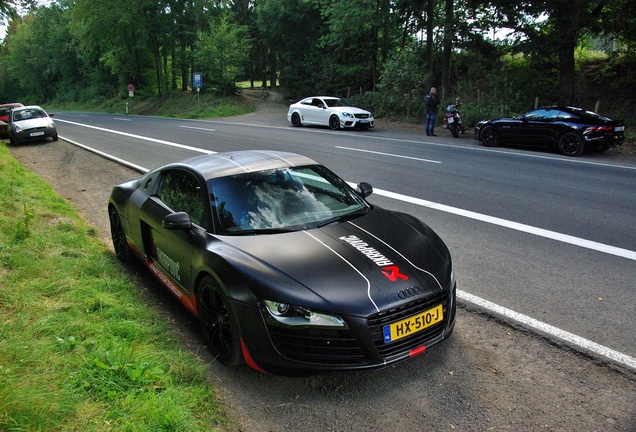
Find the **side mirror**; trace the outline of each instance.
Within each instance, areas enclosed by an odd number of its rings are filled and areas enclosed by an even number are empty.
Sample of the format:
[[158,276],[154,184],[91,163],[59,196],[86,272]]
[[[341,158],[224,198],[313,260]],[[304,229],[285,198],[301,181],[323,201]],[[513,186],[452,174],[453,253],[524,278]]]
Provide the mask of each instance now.
[[366,198],[370,196],[373,192],[373,188],[370,184],[365,182],[362,182],[357,185],[356,191],[358,192],[359,196],[360,195],[364,198]]
[[188,230],[192,228],[191,220],[188,214],[184,212],[177,212],[166,215],[162,221],[162,226],[167,229],[176,230]]

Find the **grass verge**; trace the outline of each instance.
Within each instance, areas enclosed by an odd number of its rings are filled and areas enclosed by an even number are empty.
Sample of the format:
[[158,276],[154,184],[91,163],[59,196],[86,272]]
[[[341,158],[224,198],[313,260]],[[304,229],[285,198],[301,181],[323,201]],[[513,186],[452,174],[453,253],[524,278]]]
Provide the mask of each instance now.
[[229,422],[201,359],[180,347],[176,336],[157,312],[148,307],[138,287],[130,280],[104,242],[95,236],[96,232],[79,217],[69,203],[60,197],[41,179],[20,165],[9,153],[5,145],[0,142],[0,431],[193,431],[226,430]]

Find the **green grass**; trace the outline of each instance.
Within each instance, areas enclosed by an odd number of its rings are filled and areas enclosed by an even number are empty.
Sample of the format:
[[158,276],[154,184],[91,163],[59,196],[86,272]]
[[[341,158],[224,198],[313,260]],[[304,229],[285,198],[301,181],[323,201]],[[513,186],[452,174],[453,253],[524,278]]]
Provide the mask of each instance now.
[[82,111],[137,115],[143,115],[182,118],[198,119],[227,117],[245,114],[255,111],[255,107],[242,97],[221,97],[205,92],[199,94],[189,91],[171,91],[167,97],[160,98],[137,92],[133,98],[123,97],[87,102],[70,102],[52,101],[44,106],[49,111],[59,110],[72,111]]
[[13,159],[4,144],[0,144],[0,431],[195,431],[224,430],[230,424],[227,415],[222,409],[202,361],[175,342],[177,338],[163,318],[144,301],[143,295],[103,241],[95,236],[95,230],[80,219],[70,204],[59,196],[44,182]]

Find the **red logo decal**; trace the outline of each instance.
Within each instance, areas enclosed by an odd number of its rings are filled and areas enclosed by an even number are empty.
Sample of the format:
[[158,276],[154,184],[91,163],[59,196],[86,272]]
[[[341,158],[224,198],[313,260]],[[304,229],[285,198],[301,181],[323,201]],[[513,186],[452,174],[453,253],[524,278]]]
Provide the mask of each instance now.
[[399,268],[396,266],[386,266],[388,267],[384,267],[382,272],[391,282],[395,282],[399,277],[402,280],[408,280],[408,276],[404,275],[399,272]]

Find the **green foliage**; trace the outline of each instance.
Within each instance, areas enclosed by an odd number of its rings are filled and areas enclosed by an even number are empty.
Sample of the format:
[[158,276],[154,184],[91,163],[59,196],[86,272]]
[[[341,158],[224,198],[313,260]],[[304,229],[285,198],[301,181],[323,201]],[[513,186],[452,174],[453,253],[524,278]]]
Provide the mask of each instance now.
[[210,30],[199,35],[196,54],[197,65],[204,71],[204,83],[224,96],[228,96],[237,94],[236,80],[242,74],[249,55],[250,42],[247,36],[247,27],[230,22],[229,17],[225,15],[212,25]]
[[[20,167],[2,144],[0,152],[0,314],[3,318],[0,328],[0,430],[74,431],[121,430],[155,431],[160,430],[207,431],[211,425],[222,425],[228,422],[218,403],[214,388],[209,384],[205,365],[192,353],[182,349],[166,321],[150,308],[142,293],[121,268],[110,250],[76,214],[70,204],[53,193],[50,187],[33,174]],[[28,227],[18,241],[12,228],[26,220]]]

